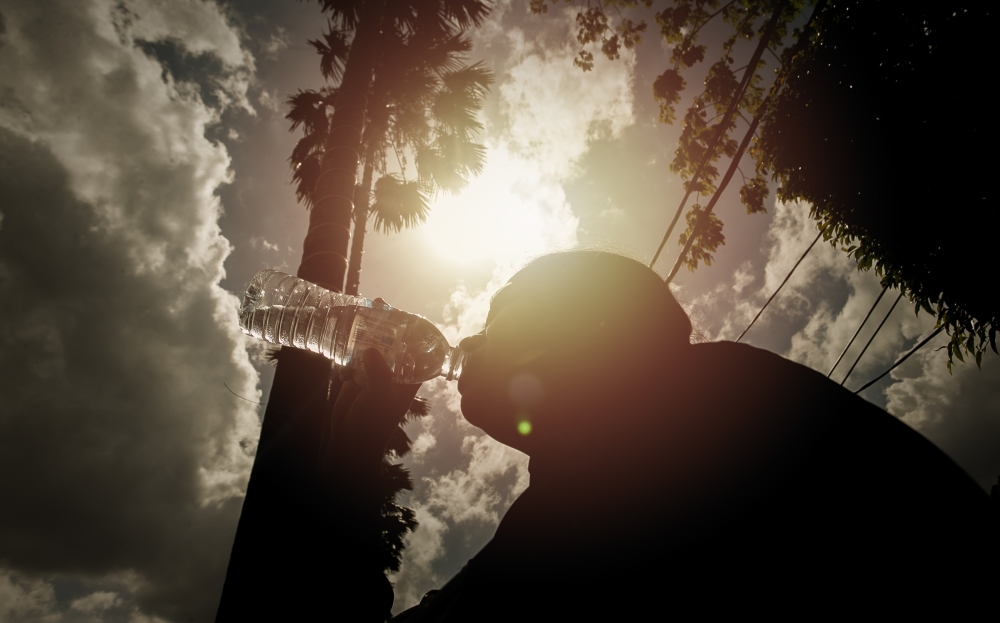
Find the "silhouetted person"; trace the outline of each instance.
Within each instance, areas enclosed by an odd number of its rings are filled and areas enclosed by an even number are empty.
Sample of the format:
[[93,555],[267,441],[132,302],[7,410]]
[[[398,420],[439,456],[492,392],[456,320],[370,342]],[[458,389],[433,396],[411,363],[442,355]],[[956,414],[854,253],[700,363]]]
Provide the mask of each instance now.
[[[737,343],[690,344],[691,323],[657,274],[636,261],[606,252],[573,252],[547,255],[526,266],[494,297],[484,331],[461,342],[471,355],[458,386],[465,418],[498,441],[528,453],[531,484],[503,518],[492,541],[450,582],[396,618],[403,621],[485,621],[636,620],[762,614],[811,619],[828,614],[964,612],[991,593],[997,581],[994,507],[988,496],[942,452],[901,422],[811,370],[770,353]],[[382,358],[373,350],[365,355],[367,389],[346,382],[332,416],[332,430],[321,468],[323,486],[311,498],[315,517],[303,517],[303,526],[318,526],[315,568],[300,571],[305,589],[284,597],[289,616],[323,613],[331,620],[381,621],[392,606],[392,589],[374,561],[378,504],[374,497],[384,444],[417,390],[415,386],[392,386]]]

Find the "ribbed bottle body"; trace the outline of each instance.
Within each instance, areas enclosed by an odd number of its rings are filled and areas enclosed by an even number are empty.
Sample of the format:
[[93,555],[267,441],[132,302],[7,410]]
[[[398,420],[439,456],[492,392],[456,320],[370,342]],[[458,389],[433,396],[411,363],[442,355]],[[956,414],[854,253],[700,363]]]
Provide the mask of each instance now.
[[361,370],[361,353],[373,347],[382,353],[393,372],[393,381],[401,383],[418,383],[443,374],[449,379],[457,378],[464,364],[465,354],[461,349],[451,347],[437,328],[423,317],[381,305],[377,306],[369,299],[335,293],[301,279],[273,270],[261,270],[253,279],[248,287],[240,309],[240,327],[247,334],[274,344],[310,350],[331,359],[338,365]]

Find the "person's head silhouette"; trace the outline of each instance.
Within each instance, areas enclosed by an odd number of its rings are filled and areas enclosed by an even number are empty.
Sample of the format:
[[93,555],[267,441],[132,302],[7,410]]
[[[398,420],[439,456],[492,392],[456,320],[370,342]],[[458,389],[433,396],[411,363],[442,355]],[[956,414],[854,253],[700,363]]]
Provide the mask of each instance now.
[[468,421],[480,427],[497,440],[535,455],[605,438],[609,427],[627,427],[633,424],[620,415],[612,419],[607,416],[641,398],[643,385],[649,390],[649,376],[662,370],[665,363],[682,355],[689,342],[691,323],[658,274],[637,261],[620,255],[598,251],[574,251],[547,255],[536,259],[520,271],[494,296],[484,331],[461,342],[472,353],[459,384],[463,413]]

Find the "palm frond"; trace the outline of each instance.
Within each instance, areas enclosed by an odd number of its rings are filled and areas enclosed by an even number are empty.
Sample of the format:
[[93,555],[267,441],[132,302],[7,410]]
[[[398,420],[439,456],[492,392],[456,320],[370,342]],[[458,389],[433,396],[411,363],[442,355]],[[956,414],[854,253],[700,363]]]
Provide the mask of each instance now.
[[317,180],[321,171],[321,157],[317,154],[313,154],[306,157],[297,164],[293,169],[293,183],[297,186],[295,191],[297,200],[305,205],[307,209],[311,208],[313,194]]
[[296,144],[289,159],[290,165],[294,172],[299,170],[304,163],[311,158],[321,158],[324,146],[325,134],[315,133],[304,135]]
[[485,165],[486,149],[483,145],[464,140],[459,136],[452,134],[441,134],[433,144],[418,151],[416,161],[419,178],[426,184],[430,184],[443,190],[453,193],[460,191],[467,185],[469,177],[481,173]]
[[431,406],[430,400],[416,395],[408,408],[406,415],[406,421],[426,416],[430,414]]
[[395,173],[382,176],[374,185],[374,203],[369,212],[374,221],[374,229],[383,233],[398,232],[405,228],[413,227],[425,221],[430,209],[428,196],[422,184],[416,181],[405,181]]
[[482,125],[478,119],[478,113],[493,80],[493,73],[480,63],[479,63],[450,72],[441,75],[442,87],[435,97],[432,109],[435,118],[445,131],[462,136],[466,140],[471,139],[482,130]]
[[430,105],[439,86],[439,81],[435,75],[415,70],[399,76],[389,86],[387,93],[387,102],[397,107],[411,107],[426,108]]
[[393,145],[406,146],[416,146],[428,144],[433,138],[434,132],[426,108],[418,105],[414,106],[399,105],[392,107],[388,134],[389,140]]
[[483,99],[486,95],[494,81],[494,73],[480,61],[443,74],[441,78],[446,88],[457,91],[468,92],[470,97]]
[[365,3],[364,0],[319,0],[322,12],[330,15],[329,20],[339,28],[353,33],[360,19],[361,10]]
[[396,458],[402,458],[410,452],[412,441],[401,426],[397,426],[390,434],[389,439],[386,444],[385,451],[393,453]]
[[314,131],[318,127],[326,124],[326,108],[324,104],[324,97],[321,92],[313,90],[300,90],[295,94],[288,97],[286,101],[289,106],[289,111],[286,115],[286,119],[292,122],[290,131],[295,131],[299,126],[304,124],[306,133]]
[[460,29],[467,29],[473,26],[478,27],[489,14],[491,9],[491,2],[479,0],[441,0],[441,11],[443,18],[454,24]]
[[439,36],[427,36],[422,33],[418,33],[406,41],[408,49],[420,52],[413,58],[424,71],[438,73],[459,70],[462,66],[462,62],[472,49],[471,39],[462,32],[450,33],[443,37]]
[[348,34],[345,30],[338,28],[331,21],[321,40],[309,40],[308,43],[314,47],[321,56],[321,72],[325,79],[334,82],[339,82],[342,77],[346,61],[350,48],[350,44]]
[[292,122],[291,131],[303,125],[304,135],[295,145],[289,158],[290,165],[293,171],[293,182],[296,186],[296,198],[310,208],[312,204],[312,195],[319,172],[329,128],[329,120],[337,93],[337,88],[323,88],[319,90],[301,90],[287,99],[290,109],[285,118]]

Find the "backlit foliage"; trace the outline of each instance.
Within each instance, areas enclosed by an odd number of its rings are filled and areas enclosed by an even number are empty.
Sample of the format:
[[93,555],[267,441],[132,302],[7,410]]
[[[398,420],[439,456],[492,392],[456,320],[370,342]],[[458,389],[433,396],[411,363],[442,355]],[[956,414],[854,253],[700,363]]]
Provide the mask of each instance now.
[[[712,195],[719,175],[718,163],[722,157],[732,158],[737,152],[739,125],[757,113],[765,94],[765,76],[769,66],[773,68],[775,55],[783,48],[790,24],[802,10],[803,2],[766,2],[706,0],[681,0],[665,6],[652,0],[579,2],[577,41],[582,47],[573,63],[587,71],[593,64],[591,48],[597,43],[607,59],[617,59],[621,47],[632,48],[640,42],[651,20],[670,51],[669,65],[652,83],[652,93],[659,106],[660,122],[674,124],[682,98],[691,98],[682,119],[682,134],[669,170],[684,179],[685,189],[700,195]],[[736,105],[736,113],[725,127],[721,127],[727,110],[740,91],[747,58],[746,43],[759,39],[775,10],[779,12],[779,21],[768,42],[773,57],[761,62],[750,77]],[[689,270],[695,270],[700,262],[711,263],[713,254],[724,241],[721,221],[713,215],[703,229],[695,234],[696,240],[686,260]],[[759,174],[745,177],[740,197],[749,214],[764,212],[768,189],[766,179]],[[714,24],[722,24],[728,33],[717,51],[718,57],[707,67],[703,67],[709,47],[698,39]],[[692,206],[685,217],[689,228],[677,238],[682,246],[692,234],[695,210]],[[546,13],[549,4],[558,5],[560,0],[535,0],[530,6],[535,13]],[[692,94],[688,88],[688,79],[702,85],[702,91]]]
[[[993,142],[993,121],[969,108],[973,102],[990,101],[977,59],[989,58],[989,3],[922,3],[878,1],[677,0],[666,6],[655,1],[567,1],[578,9],[578,66],[589,70],[595,45],[609,58],[617,58],[618,46],[633,47],[652,22],[670,50],[668,66],[652,83],[662,123],[676,123],[681,102],[687,101],[680,141],[670,168],[699,196],[714,193],[720,158],[731,158],[751,119],[761,122],[748,151],[755,167],[752,174],[743,171],[739,197],[749,213],[764,212],[771,181],[782,201],[806,200],[826,239],[854,256],[860,270],[875,269],[885,285],[901,289],[917,308],[933,313],[951,337],[948,362],[970,356],[979,364],[987,347],[995,350],[997,306],[990,276],[996,263],[982,237],[997,231],[1000,219],[988,184],[990,158],[976,155]],[[731,124],[717,132],[725,111],[739,90],[751,44],[762,36],[765,22],[777,11],[778,21],[763,62],[751,76]],[[703,222],[686,262],[689,270],[709,261],[723,239],[721,222],[713,217]],[[679,244],[688,242],[701,202],[690,208]],[[722,33],[722,46],[710,48],[698,38],[711,27]],[[542,14],[559,0],[533,0],[531,10]],[[695,72],[711,55],[708,68]]]

